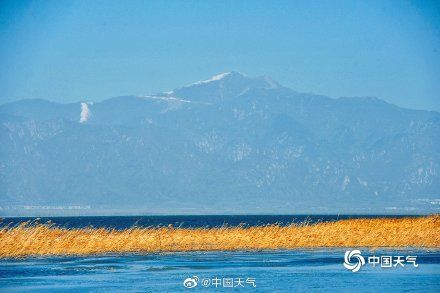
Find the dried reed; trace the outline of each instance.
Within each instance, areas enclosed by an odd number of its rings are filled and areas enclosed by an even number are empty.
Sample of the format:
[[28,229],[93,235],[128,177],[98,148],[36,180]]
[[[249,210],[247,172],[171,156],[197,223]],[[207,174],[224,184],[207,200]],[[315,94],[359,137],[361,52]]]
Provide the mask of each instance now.
[[39,255],[82,255],[108,253],[122,253],[137,252],[144,253],[166,251],[195,251],[284,249],[326,247],[409,247],[440,248],[440,215],[433,215],[424,217],[360,219],[341,220],[332,222],[323,222],[315,224],[293,224],[289,226],[272,225],[256,227],[242,227],[200,228],[191,229],[167,227],[153,228],[132,227],[124,230],[93,228],[69,229],[57,227],[50,223],[40,223],[30,222],[22,223],[16,226],[0,228],[0,258]]

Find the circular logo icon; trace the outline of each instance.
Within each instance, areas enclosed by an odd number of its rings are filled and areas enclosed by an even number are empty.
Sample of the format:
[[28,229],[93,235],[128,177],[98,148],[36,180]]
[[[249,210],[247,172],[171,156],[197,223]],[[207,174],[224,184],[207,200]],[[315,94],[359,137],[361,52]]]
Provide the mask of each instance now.
[[361,254],[360,250],[354,250],[350,251],[346,251],[344,257],[344,267],[349,270],[353,272],[358,272],[365,263],[365,259],[364,258]]
[[197,286],[198,282],[198,278],[197,276],[193,276],[193,277],[186,278],[183,283],[184,287],[189,288],[193,288]]

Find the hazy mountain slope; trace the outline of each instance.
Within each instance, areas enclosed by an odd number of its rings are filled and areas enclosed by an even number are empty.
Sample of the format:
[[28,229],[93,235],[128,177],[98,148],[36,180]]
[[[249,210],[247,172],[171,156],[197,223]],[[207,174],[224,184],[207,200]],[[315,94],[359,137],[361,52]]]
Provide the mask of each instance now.
[[296,212],[429,212],[439,210],[440,113],[403,109],[375,98],[348,98],[332,99],[322,96],[298,93],[282,86],[267,77],[251,78],[233,71],[165,93],[141,97],[130,96],[113,98],[97,103],[59,104],[41,100],[25,100],[0,106],[0,204],[4,214],[20,212],[21,206],[58,206],[81,205],[92,207],[90,212],[111,209],[169,212],[215,213]]

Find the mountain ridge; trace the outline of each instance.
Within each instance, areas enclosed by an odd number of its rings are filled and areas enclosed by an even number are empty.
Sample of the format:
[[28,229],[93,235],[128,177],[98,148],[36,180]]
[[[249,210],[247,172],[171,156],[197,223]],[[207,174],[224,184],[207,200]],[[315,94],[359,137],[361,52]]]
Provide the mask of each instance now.
[[[23,206],[91,206],[89,213],[100,210],[114,210],[115,205],[128,210],[140,208],[146,212],[158,210],[179,211],[217,211],[225,213],[348,213],[378,213],[387,212],[416,213],[439,212],[439,170],[440,112],[405,109],[376,98],[367,97],[334,99],[320,95],[300,93],[284,87],[266,77],[251,78],[240,73],[225,73],[169,92],[143,96],[124,96],[107,99],[100,102],[80,102],[64,104],[42,100],[25,100],[0,105],[0,141],[0,214],[24,213]],[[37,208],[31,211],[58,212],[52,209]]]

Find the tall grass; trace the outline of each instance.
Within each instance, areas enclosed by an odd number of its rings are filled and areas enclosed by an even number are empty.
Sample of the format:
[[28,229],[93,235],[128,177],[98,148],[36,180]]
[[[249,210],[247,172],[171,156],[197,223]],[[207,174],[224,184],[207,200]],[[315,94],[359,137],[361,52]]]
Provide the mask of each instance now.
[[285,226],[272,225],[256,227],[233,227],[188,229],[168,227],[154,228],[135,227],[123,230],[96,228],[69,229],[57,227],[49,223],[40,224],[27,222],[13,227],[4,227],[0,229],[0,257],[19,257],[35,255],[81,255],[107,253],[113,253],[175,251],[234,250],[286,249],[322,247],[411,247],[440,248],[440,214],[424,217],[408,218],[349,219],[332,222],[323,222],[315,224],[304,224]]

